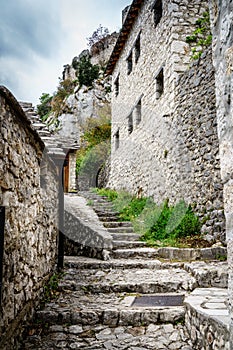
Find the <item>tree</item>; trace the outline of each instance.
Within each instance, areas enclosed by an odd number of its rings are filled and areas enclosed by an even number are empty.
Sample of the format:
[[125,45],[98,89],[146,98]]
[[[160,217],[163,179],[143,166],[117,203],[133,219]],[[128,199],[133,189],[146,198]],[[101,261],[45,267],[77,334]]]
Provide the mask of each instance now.
[[87,38],[89,48],[90,48],[96,43],[101,41],[105,38],[110,34],[108,28],[104,27],[100,24],[98,28],[94,31],[91,37]]
[[51,103],[53,96],[47,93],[42,93],[41,97],[39,99],[41,104],[37,105],[37,113],[40,115],[41,119],[46,119],[46,116],[50,113],[52,106],[51,108]]
[[80,59],[80,60],[77,67],[77,76],[80,86],[84,85],[88,87],[92,86],[94,80],[98,78],[99,76],[99,66],[97,65],[92,65],[90,61],[90,58],[86,56],[85,56]]

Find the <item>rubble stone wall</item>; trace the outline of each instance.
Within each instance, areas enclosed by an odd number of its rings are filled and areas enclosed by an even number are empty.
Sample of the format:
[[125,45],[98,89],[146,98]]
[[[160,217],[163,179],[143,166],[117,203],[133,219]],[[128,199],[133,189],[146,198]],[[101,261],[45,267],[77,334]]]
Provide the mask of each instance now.
[[0,349],[18,348],[14,342],[21,329],[21,323],[30,317],[43,289],[44,284],[54,269],[57,257],[58,205],[57,177],[55,165],[42,154],[44,146],[37,133],[31,129],[30,123],[18,103],[6,88],[0,87],[0,94],[0,205],[6,209],[4,253],[3,260],[3,282],[2,299],[0,309]]

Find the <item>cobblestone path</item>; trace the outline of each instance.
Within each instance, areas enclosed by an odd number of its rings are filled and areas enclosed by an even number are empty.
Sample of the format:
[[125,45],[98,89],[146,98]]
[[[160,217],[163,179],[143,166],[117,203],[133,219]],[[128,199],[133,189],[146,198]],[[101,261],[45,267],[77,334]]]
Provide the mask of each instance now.
[[[224,287],[227,279],[226,263],[210,262],[162,262],[154,258],[152,252],[147,255],[151,258],[145,258],[147,248],[140,246],[139,241],[129,226],[122,225],[123,231],[117,228],[112,232],[115,242],[115,254],[108,261],[104,261],[82,257],[66,257],[64,275],[59,284],[60,293],[57,299],[47,304],[43,310],[37,311],[35,318],[36,329],[32,328],[23,343],[21,349],[48,350],[62,349],[69,350],[73,349],[96,350],[194,350],[191,340],[184,321],[185,307],[182,303],[177,306],[148,305],[140,306],[134,305],[134,302],[144,295],[186,296],[197,287],[215,286]],[[113,214],[110,214],[111,219],[107,220],[106,211],[103,216],[107,227],[114,230]],[[134,250],[133,258],[128,259],[128,253],[124,255],[123,250]],[[101,214],[103,212],[104,202],[102,202]],[[109,205],[107,211],[111,211]],[[120,254],[116,253],[119,248]]]

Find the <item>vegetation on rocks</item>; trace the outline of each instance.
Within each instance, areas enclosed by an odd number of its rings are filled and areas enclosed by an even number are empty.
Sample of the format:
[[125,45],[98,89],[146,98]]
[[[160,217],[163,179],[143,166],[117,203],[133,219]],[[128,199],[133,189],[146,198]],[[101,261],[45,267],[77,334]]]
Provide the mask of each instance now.
[[91,173],[95,177],[97,173],[105,163],[106,159],[110,152],[111,123],[108,113],[105,115],[94,118],[89,118],[84,126],[84,131],[83,135],[81,139],[81,148],[77,151],[76,170],[78,176],[86,176],[90,177]]
[[161,245],[176,246],[185,242],[187,243],[187,237],[200,236],[201,224],[199,218],[193,211],[191,207],[186,204],[183,200],[174,205],[169,205],[169,201],[167,199],[163,204],[158,205],[150,198],[137,198],[124,191],[120,192],[117,192],[110,189],[94,189],[98,194],[105,196],[114,203],[114,207],[119,213],[120,219],[123,221],[132,221],[135,231],[141,234],[143,240],[147,241],[149,245],[156,246]]
[[53,113],[56,117],[60,115],[64,110],[65,104],[64,105],[65,100],[69,95],[73,93],[77,82],[69,79],[65,79],[65,80],[60,79],[59,84],[57,90],[53,95],[49,95],[48,93],[43,93],[41,97],[40,98],[40,104],[37,105],[37,111],[43,121],[46,121],[48,119],[49,115]]
[[192,59],[194,60],[200,58],[201,55],[206,48],[211,45],[212,41],[212,36],[210,26],[210,17],[209,12],[204,12],[202,16],[196,22],[196,28],[192,34],[192,35],[186,37],[186,42],[190,44],[192,48]]
[[77,63],[75,66],[77,79],[80,87],[84,85],[88,87],[92,87],[94,80],[98,78],[99,76],[100,67],[98,65],[94,65],[90,62],[90,58],[87,56],[83,56]]

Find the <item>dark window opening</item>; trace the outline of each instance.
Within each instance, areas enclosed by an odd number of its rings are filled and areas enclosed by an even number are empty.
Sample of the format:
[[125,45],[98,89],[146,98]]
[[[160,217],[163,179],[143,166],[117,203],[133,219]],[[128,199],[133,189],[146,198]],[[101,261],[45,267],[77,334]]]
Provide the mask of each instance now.
[[131,52],[127,59],[128,70],[128,74],[130,74],[132,72],[133,64],[132,54]]
[[119,147],[120,141],[119,133],[119,130],[118,130],[115,135],[115,149],[116,151]]
[[138,125],[141,121],[141,98],[136,106],[136,111],[135,109],[136,117],[136,125]]
[[115,89],[115,96],[117,97],[119,93],[119,76],[118,76],[115,81],[114,83]]
[[163,93],[164,91],[164,73],[162,68],[161,70],[157,76],[156,79],[156,99],[159,99]]
[[129,136],[133,131],[133,114],[131,113],[128,118],[128,130]]
[[136,41],[135,46],[135,62],[137,63],[140,56],[141,50],[140,35],[139,35]]
[[162,0],[156,0],[153,8],[154,18],[154,23],[156,27],[160,21],[162,17]]

